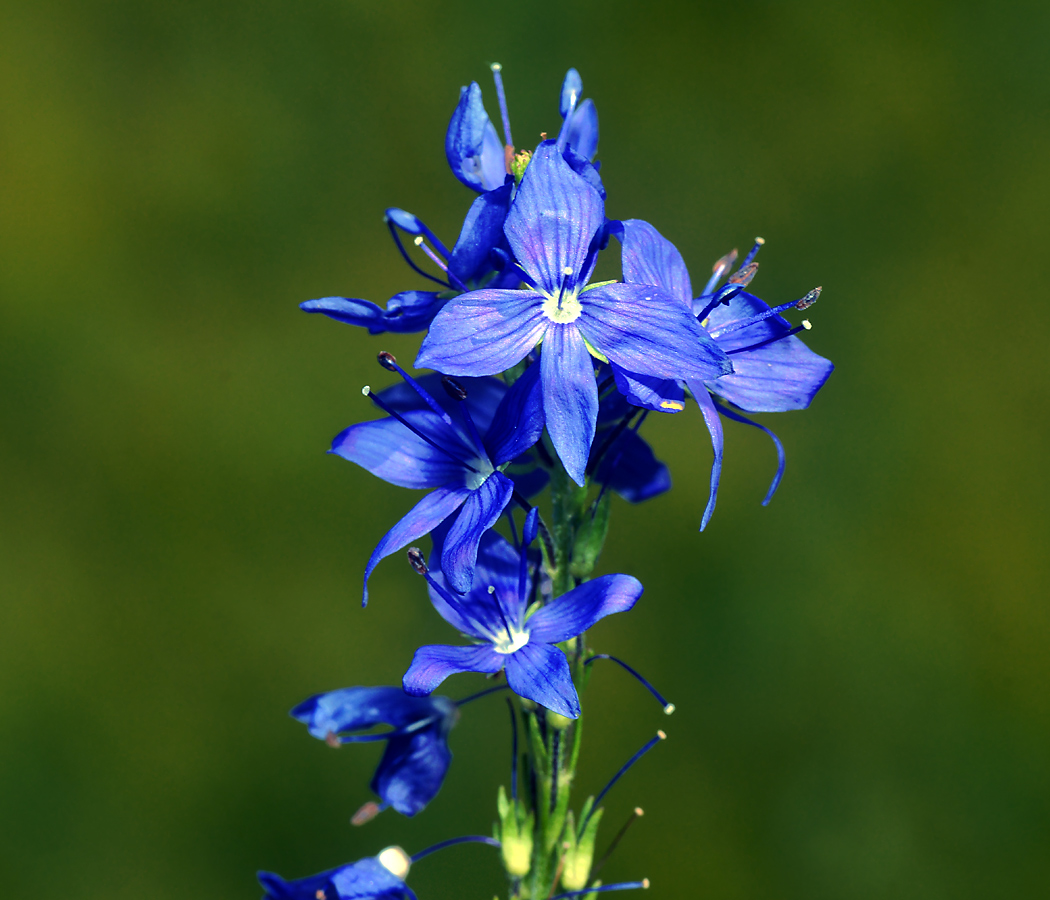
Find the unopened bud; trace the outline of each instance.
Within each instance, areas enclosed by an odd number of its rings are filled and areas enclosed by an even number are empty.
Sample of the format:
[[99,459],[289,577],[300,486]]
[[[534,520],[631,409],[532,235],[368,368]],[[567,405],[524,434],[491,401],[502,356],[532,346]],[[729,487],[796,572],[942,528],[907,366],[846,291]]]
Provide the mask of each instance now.
[[467,395],[467,391],[459,383],[445,374],[442,378],[442,384],[445,390],[450,397],[458,401],[462,401],[466,399]]
[[417,574],[426,575],[429,571],[422,552],[419,548],[413,547],[407,551],[408,561]]
[[375,801],[368,801],[359,808],[352,817],[350,821],[353,826],[362,826],[376,817],[383,810]]
[[380,365],[385,369],[389,371],[396,371],[397,367],[397,361],[393,354],[392,354],[387,351],[382,351],[377,354],[377,359]]
[[809,292],[802,298],[796,302],[795,307],[800,310],[805,310],[816,303],[822,290],[820,285]]
[[758,267],[758,263],[753,261],[740,269],[728,278],[728,282],[734,284],[739,284],[745,286],[749,284],[757,272]]

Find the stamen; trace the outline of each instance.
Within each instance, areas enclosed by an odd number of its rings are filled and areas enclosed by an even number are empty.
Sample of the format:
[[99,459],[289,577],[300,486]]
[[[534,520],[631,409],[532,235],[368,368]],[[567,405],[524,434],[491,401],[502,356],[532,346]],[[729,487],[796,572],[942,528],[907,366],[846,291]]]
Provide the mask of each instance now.
[[759,429],[768,435],[774,443],[778,457],[778,467],[762,505],[767,507],[778,488],[781,481],[786,463],[786,456],[782,443],[774,433],[763,425],[746,418],[721,404],[715,404],[719,413],[728,418]]
[[489,688],[468,696],[460,700],[454,702],[457,707],[467,704],[490,694],[508,689],[508,684],[502,684],[495,687]]
[[585,896],[595,892],[612,891],[634,889],[649,889],[650,883],[647,878],[640,881],[617,883],[606,885],[585,888],[581,890],[568,892],[555,895],[548,900],[567,900],[570,898]]
[[643,816],[644,812],[642,808],[636,807],[612,840],[609,846],[598,862],[593,865],[590,874],[590,878],[592,882],[600,870],[608,860],[632,824],[639,818]]
[[386,351],[381,351],[377,356],[378,362],[384,369],[398,373],[431,409],[449,425],[452,425],[451,417],[418,382],[399,366],[394,355]]
[[802,299],[784,303],[741,321],[729,324],[725,327],[711,331],[712,337],[718,337],[741,330],[776,315],[791,309],[805,310],[815,304],[821,293],[822,288],[818,287],[808,292]]
[[582,836],[590,819],[608,792],[625,773],[643,756],[657,744],[666,739],[666,735],[661,729],[656,735],[631,757],[625,765],[619,770],[602,790],[591,805],[588,815],[582,820],[578,829],[578,835]]
[[631,419],[641,411],[641,407],[632,407],[612,429],[599,448],[598,452],[594,454],[593,461],[586,467],[585,475],[591,475],[601,463],[603,457],[630,423]]
[[447,264],[434,252],[426,242],[423,235],[419,235],[414,240],[415,245],[421,248],[424,253],[443,271],[447,274],[452,285],[458,289],[465,292],[469,290],[448,268]]
[[502,66],[498,63],[492,63],[491,68],[496,88],[502,121],[505,140],[505,146],[511,155],[513,154],[513,144],[504,87],[501,74]]
[[384,217],[392,237],[398,249],[406,263],[416,272],[420,275],[446,288],[452,287],[449,283],[426,272],[415,263],[407,252],[397,232],[395,223],[388,217]]
[[425,223],[413,214],[399,208],[388,208],[384,214],[385,220],[389,220],[404,232],[414,235],[423,235],[431,241],[439,253],[447,260],[450,256],[450,252],[441,240],[428,227]]
[[780,335],[770,338],[746,347],[727,351],[727,355],[732,355],[752,351],[787,338],[805,330],[807,331],[812,329],[812,324],[807,320],[803,320],[801,324]]
[[[728,284],[738,284],[746,287],[753,279],[758,269],[758,262],[751,262],[740,267],[728,280]],[[417,238],[417,242],[421,239]]]
[[422,552],[414,547],[409,549],[407,553],[410,564],[417,573],[423,575],[427,582],[451,608],[467,621],[472,621],[473,617],[464,609],[459,600],[430,574],[429,568],[426,564]]
[[625,662],[613,656],[606,654],[598,654],[591,657],[585,661],[584,665],[587,666],[598,660],[603,659],[612,661],[616,663],[633,676],[656,698],[663,708],[665,715],[671,715],[675,710],[675,705],[669,702],[639,673]]
[[520,553],[522,548],[519,539],[518,532],[514,518],[512,506],[509,505],[504,511],[507,518],[512,538],[512,542],[516,551]]
[[465,843],[482,843],[493,847],[500,848],[502,844],[494,838],[483,836],[464,836],[443,841],[413,855],[410,858],[411,863],[414,864],[425,857],[433,853],[453,845]]
[[754,240],[754,244],[747,256],[741,264],[740,268],[741,270],[747,267],[754,259],[761,248],[765,243],[765,239],[761,237],[756,237]]
[[511,794],[512,800],[517,801],[518,761],[518,737],[517,718],[513,703],[509,697],[506,700],[510,715],[512,734],[511,788]]
[[503,625],[506,631],[508,640],[513,642],[515,630],[511,628],[511,626],[507,618],[500,599],[496,594],[496,589],[494,585],[489,585],[486,592],[491,596],[495,604]]
[[560,758],[561,728],[555,728],[552,737],[551,774],[551,785],[550,794],[549,811],[553,813],[557,804]]
[[743,291],[744,285],[728,282],[716,292],[711,300],[697,316],[697,320],[701,322],[720,304],[728,305],[735,297]]
[[355,826],[362,826],[376,817],[388,806],[386,803],[380,804],[373,801],[368,801],[359,808],[350,819],[351,824]]
[[487,455],[482,437],[473,420],[468,406],[465,402],[468,395],[466,389],[451,377],[444,374],[442,378],[442,384],[448,394],[454,399],[458,401],[458,409],[467,427],[468,433],[475,444],[476,449],[482,454]]
[[739,252],[734,248],[732,251],[719,259],[714,265],[712,269],[712,274],[701,294],[701,298],[705,297],[714,292],[719,282],[723,276],[733,265]]
[[474,472],[479,472],[475,467],[439,444],[414,425],[371,390],[369,386],[365,386],[362,390],[362,394],[368,397],[381,409],[386,412],[427,443],[447,456],[454,461]]
[[[549,560],[555,559],[553,539],[550,532],[537,509],[536,520],[539,535]],[[515,491],[511,498],[524,510],[528,513],[535,509],[521,494]]]
[[418,720],[400,728],[392,729],[387,731],[368,734],[337,736],[330,733],[326,738],[326,743],[331,744],[330,738],[334,736],[340,745],[355,743],[365,743],[386,740],[395,737],[406,736],[433,724],[437,719],[436,715],[422,719]]

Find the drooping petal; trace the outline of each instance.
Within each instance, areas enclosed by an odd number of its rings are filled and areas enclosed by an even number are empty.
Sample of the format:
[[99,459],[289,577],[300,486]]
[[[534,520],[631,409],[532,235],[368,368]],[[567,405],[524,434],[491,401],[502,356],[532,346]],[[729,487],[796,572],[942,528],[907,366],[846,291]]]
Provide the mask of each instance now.
[[566,144],[578,155],[588,160],[592,160],[597,152],[598,139],[599,135],[597,110],[592,100],[588,98],[578,106],[566,124],[567,132]]
[[323,741],[329,734],[370,728],[381,723],[398,728],[440,714],[434,702],[445,698],[422,699],[410,697],[399,687],[380,686],[376,687],[351,687],[314,695],[292,709],[290,715],[308,726],[309,734]]
[[592,345],[626,370],[664,378],[714,378],[733,371],[729,358],[710,337],[687,308],[667,292],[653,286],[618,283],[586,289],[579,296],[583,311],[575,324]]
[[491,427],[485,437],[486,448],[493,465],[499,466],[519,456],[533,446],[541,435],[544,425],[543,398],[539,366],[531,364],[509,389],[503,398],[492,421]]
[[643,585],[633,576],[621,574],[608,574],[584,583],[558,598],[531,616],[526,623],[532,641],[555,643],[571,639],[589,629],[599,620],[611,614],[631,609],[643,592]]
[[659,378],[639,373],[629,372],[613,362],[611,367],[618,390],[630,404],[660,412],[675,413],[684,409],[684,393],[678,381],[674,379]]
[[[667,466],[655,457],[649,444],[633,430],[625,430],[605,453],[595,472],[594,478],[599,484],[606,485],[629,502],[638,503],[652,498],[670,489],[671,479]],[[600,432],[595,443],[600,443],[602,437]]]
[[475,81],[468,87],[462,88],[459,102],[450,120],[445,143],[447,160],[455,176],[467,186],[477,191],[490,191],[502,185],[506,176],[503,146],[484,108],[481,90]]
[[553,444],[569,476],[581,486],[585,483],[585,472],[592,441],[595,433],[598,404],[598,394],[591,357],[581,334],[574,324],[563,325],[552,324],[548,329],[543,343],[540,360],[545,421]]
[[529,290],[479,290],[460,295],[449,300],[433,321],[415,362],[417,368],[431,368],[449,375],[491,375],[504,371],[521,361],[541,339],[548,323],[542,312],[543,295]]
[[442,553],[441,568],[452,588],[460,594],[469,591],[473,582],[479,543],[482,537],[496,522],[511,500],[514,488],[512,481],[499,471],[491,473],[479,487],[471,492],[463,504],[457,517],[446,534]]
[[558,648],[531,638],[523,647],[506,657],[506,674],[508,685],[518,696],[531,700],[561,715],[576,719],[580,713],[579,697],[574,686],[565,654]]
[[571,268],[573,284],[585,280],[588,274],[583,271],[591,241],[604,222],[604,204],[597,190],[572,170],[552,140],[540,144],[530,161],[506,222],[505,231],[513,253],[536,285],[549,293],[556,293],[566,277],[564,269]]
[[624,282],[654,285],[662,288],[691,310],[692,304],[692,290],[688,271],[680,252],[649,223],[642,220],[631,219],[622,221],[622,266]]
[[497,652],[488,644],[479,646],[469,646],[425,645],[417,650],[403,680],[404,691],[414,696],[424,696],[432,692],[450,675],[468,672],[492,674],[503,668],[506,657]]
[[[336,436],[329,452],[355,463],[388,482],[403,487],[417,489],[431,488],[461,480],[467,471],[463,464],[415,434],[393,417],[355,424]],[[403,416],[426,433],[439,431],[434,424],[444,425],[432,411],[407,411]],[[474,454],[459,441],[452,430],[446,426],[441,429],[439,445],[469,460]]]
[[344,866],[331,873],[331,882],[337,892],[338,900],[392,900],[396,898],[409,897],[414,899],[414,895],[403,881],[382,865],[376,857],[368,857],[348,866]]
[[412,816],[421,811],[439,791],[451,761],[451,755],[447,743],[447,729],[441,721],[410,734],[390,739],[371,783],[371,789],[389,805],[406,816]]
[[713,453],[713,459],[710,477],[709,498],[704,511],[700,527],[701,532],[705,529],[715,509],[722,465],[724,440],[721,422],[715,405],[703,383],[690,382],[688,386],[698,405],[711,438]]
[[462,229],[448,261],[449,270],[464,283],[482,276],[495,267],[490,260],[492,250],[504,242],[503,227],[509,210],[513,184],[507,184],[484,193],[474,200],[463,223]]
[[387,556],[404,548],[414,541],[428,533],[462,505],[471,492],[468,488],[460,486],[454,487],[438,487],[427,495],[386,534],[374,550],[367,563],[364,575],[362,605],[367,605],[368,595],[368,580],[377,563]]
[[440,293],[425,291],[407,291],[396,294],[388,301],[386,309],[366,300],[341,297],[329,297],[306,301],[300,304],[300,310],[311,313],[320,313],[338,321],[366,328],[373,334],[388,332],[397,333],[409,333],[425,330],[445,301]]

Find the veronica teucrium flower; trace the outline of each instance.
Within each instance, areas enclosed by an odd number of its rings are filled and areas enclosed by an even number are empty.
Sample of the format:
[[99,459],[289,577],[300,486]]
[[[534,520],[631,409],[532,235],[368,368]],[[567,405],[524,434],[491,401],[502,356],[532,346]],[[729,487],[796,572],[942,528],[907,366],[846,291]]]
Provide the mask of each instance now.
[[266,892],[264,900],[404,900],[416,900],[414,893],[404,882],[411,864],[410,857],[399,847],[388,847],[376,857],[371,857],[308,877],[289,881],[271,872],[259,872],[256,876]]
[[380,560],[405,547],[454,515],[444,545],[441,567],[455,591],[464,592],[471,587],[479,539],[493,526],[511,500],[515,489],[513,478],[500,471],[536,443],[543,427],[538,371],[532,366],[509,388],[498,378],[463,380],[464,400],[452,401],[436,375],[398,385],[371,396],[390,416],[352,426],[335,437],[330,452],[350,460],[392,484],[414,489],[433,489],[385,535],[368,560],[364,575],[363,603],[367,602],[368,579]]
[[[571,719],[580,716],[579,700],[564,652],[555,645],[578,636],[606,616],[631,609],[644,590],[636,578],[622,574],[605,575],[582,584],[526,617],[532,586],[525,548],[519,554],[501,535],[488,531],[482,539],[473,589],[464,596],[454,595],[439,572],[427,572],[431,600],[440,615],[461,633],[477,642],[471,646],[427,645],[418,649],[403,680],[404,690],[414,696],[425,696],[437,688],[449,675],[465,672],[495,673],[505,668],[508,686],[517,694]],[[526,523],[525,544],[535,535],[535,514],[531,514],[533,524]],[[435,540],[433,559],[440,556],[439,540]]]
[[668,378],[710,379],[733,371],[728,358],[680,301],[658,286],[621,283],[589,284],[604,223],[604,203],[599,192],[569,166],[554,141],[545,141],[534,152],[506,221],[505,233],[527,286],[524,290],[481,289],[453,297],[435,317],[415,363],[453,375],[490,375],[510,368],[541,344],[540,364],[544,413],[550,438],[569,475],[582,486],[597,419],[598,396],[593,359],[608,360],[626,369]]
[[[806,299],[773,308],[743,289],[745,283],[729,284],[716,293],[717,276],[700,297],[694,299],[687,268],[677,248],[646,221],[627,219],[621,225],[623,275],[626,281],[657,285],[675,296],[680,304],[701,318],[702,326],[733,361],[733,373],[710,379],[683,378],[699,407],[712,440],[714,453],[710,493],[701,528],[707,525],[715,506],[723,456],[723,435],[719,413],[762,428],[775,440],[781,461],[773,485],[774,491],[783,468],[782,448],[772,432],[733,413],[731,409],[714,403],[711,393],[748,412],[777,412],[805,408],[833,371],[833,363],[810,350],[795,334],[800,331],[778,313],[794,306],[805,308]],[[680,379],[666,380],[614,368],[619,389],[632,404],[665,411],[680,409],[683,395]]]
[[[421,811],[439,791],[452,758],[447,743],[449,731],[458,719],[457,705],[443,695],[421,698],[407,696],[401,687],[381,686],[377,687],[352,687],[319,694],[307,699],[291,711],[292,717],[306,724],[311,735],[334,745],[385,740],[387,745],[371,782],[371,789],[389,806],[409,817]],[[380,733],[352,734],[382,724],[391,726],[392,730]]]

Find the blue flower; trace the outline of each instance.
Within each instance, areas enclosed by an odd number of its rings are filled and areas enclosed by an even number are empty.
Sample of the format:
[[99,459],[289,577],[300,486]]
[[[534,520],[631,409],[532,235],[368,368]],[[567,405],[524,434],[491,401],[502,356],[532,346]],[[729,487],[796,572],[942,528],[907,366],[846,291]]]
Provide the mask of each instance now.
[[[631,609],[644,590],[639,580],[624,574],[606,575],[584,583],[527,616],[532,587],[525,548],[519,553],[501,536],[490,531],[481,540],[474,587],[464,596],[454,596],[441,574],[428,572],[419,554],[412,562],[428,579],[431,600],[441,616],[462,633],[478,642],[472,646],[425,645],[417,650],[403,681],[406,693],[423,697],[437,688],[449,675],[464,672],[496,673],[505,668],[508,686],[517,694],[566,717],[577,718],[581,710],[565,654],[555,645],[578,636],[607,615]],[[527,517],[524,539],[526,548],[536,532],[536,510]],[[440,542],[436,539],[432,560],[441,556]]]
[[[613,389],[604,393],[599,404],[596,433],[588,465],[588,472],[603,489],[611,489],[628,501],[634,503],[643,502],[669,490],[671,486],[671,477],[666,465],[656,458],[650,446],[637,432],[649,411],[631,405],[619,391]],[[606,368],[599,375],[599,384],[613,381]]]
[[[782,444],[770,430],[736,413],[732,407],[714,402],[712,394],[747,412],[776,412],[805,408],[832,372],[833,364],[808,349],[795,335],[809,325],[793,326],[779,314],[791,308],[805,309],[815,301],[819,288],[799,300],[773,308],[744,290],[758,268],[753,261],[761,240],[739,269],[721,289],[718,284],[735,259],[735,253],[719,261],[702,295],[694,300],[687,268],[678,250],[651,225],[638,219],[620,222],[624,279],[629,282],[655,285],[673,294],[682,305],[691,310],[717,345],[732,359],[733,371],[715,378],[683,379],[700,408],[712,440],[714,452],[709,500],[700,526],[703,530],[714,511],[723,455],[723,435],[719,415],[760,428],[772,438],[778,451],[778,470],[764,503],[769,503],[783,472],[784,458]],[[684,394],[681,379],[659,379],[613,367],[618,387],[631,404],[673,412],[683,407]]]
[[493,525],[514,496],[515,484],[502,470],[534,446],[544,427],[537,367],[528,368],[509,390],[503,382],[495,378],[465,380],[461,386],[445,381],[462,400],[451,400],[439,376],[429,376],[417,382],[408,378],[389,354],[379,354],[384,363],[400,372],[407,380],[376,395],[366,388],[366,392],[390,416],[352,426],[335,437],[330,452],[346,458],[389,482],[406,488],[433,489],[383,537],[371,556],[365,569],[363,603],[367,603],[367,582],[378,561],[403,548],[454,515],[445,543],[441,566],[453,589],[463,593],[471,587],[479,539]]
[[511,368],[542,342],[540,365],[546,427],[568,474],[582,486],[597,419],[598,394],[592,357],[613,362],[628,370],[649,372],[658,377],[715,378],[732,370],[729,359],[679,300],[667,292],[649,285],[614,283],[587,285],[604,229],[604,204],[598,190],[573,171],[552,140],[540,144],[526,171],[504,229],[528,286],[525,290],[482,289],[453,297],[435,317],[415,363],[454,375],[488,375]]
[[259,872],[257,876],[266,893],[264,900],[404,900],[415,900],[415,895],[404,882],[411,864],[410,857],[399,847],[388,847],[376,857],[371,857],[305,878],[288,881],[271,872]]
[[[421,811],[436,795],[441,786],[451,760],[447,742],[449,732],[459,717],[454,701],[442,696],[419,698],[409,696],[399,687],[352,687],[315,695],[291,710],[292,717],[306,724],[311,735],[334,745],[385,740],[387,745],[370,787],[384,802],[406,816],[412,816]],[[369,729],[380,724],[390,725],[393,730],[380,733],[357,735],[344,733]]]

